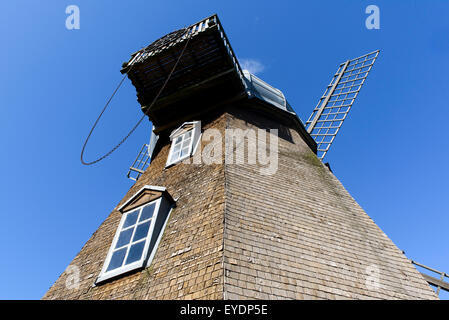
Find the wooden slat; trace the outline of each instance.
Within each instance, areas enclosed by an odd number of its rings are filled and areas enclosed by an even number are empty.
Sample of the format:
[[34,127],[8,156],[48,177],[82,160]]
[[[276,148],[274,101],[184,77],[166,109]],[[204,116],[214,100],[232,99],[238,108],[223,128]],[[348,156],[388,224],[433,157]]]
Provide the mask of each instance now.
[[428,275],[424,273],[421,273],[425,280],[430,284],[435,285],[433,286],[438,286],[442,289],[449,292],[449,283],[445,282],[441,280]]

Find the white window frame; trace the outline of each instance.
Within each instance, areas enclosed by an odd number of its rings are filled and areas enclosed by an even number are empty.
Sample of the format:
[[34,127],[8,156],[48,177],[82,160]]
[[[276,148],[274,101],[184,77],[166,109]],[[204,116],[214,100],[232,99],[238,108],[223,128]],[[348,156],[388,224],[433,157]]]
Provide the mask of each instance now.
[[[199,139],[201,132],[201,121],[194,121],[192,122],[187,122],[183,123],[180,127],[173,131],[170,136],[171,144],[169,153],[166,164],[166,168],[180,162],[189,157],[195,152]],[[191,131],[190,141],[188,149],[188,152],[184,155],[173,160],[172,161],[172,156],[174,152],[175,146],[179,144],[175,144],[176,139],[181,137],[181,141],[178,143],[182,146],[179,150],[181,152],[185,137]],[[194,127],[187,131],[183,132],[183,128],[188,125],[192,125]]]
[[[130,210],[123,213],[122,217],[111,245],[108,252],[105,262],[99,276],[95,282],[98,283],[117,276],[124,273],[143,267],[150,253],[148,251],[154,229],[160,210],[160,205],[163,197],[161,195],[159,198],[144,204],[136,208]],[[155,203],[154,211],[151,220],[151,224],[145,240],[145,245],[140,260],[128,264],[106,272],[110,262],[116,246],[125,221],[128,215],[136,211],[140,211],[137,219],[136,226],[131,237],[130,244],[137,228],[137,227],[141,213],[143,208],[154,203]],[[130,249],[128,247],[126,255],[123,260],[123,263],[126,262]],[[157,247],[155,246],[152,251],[154,251]]]

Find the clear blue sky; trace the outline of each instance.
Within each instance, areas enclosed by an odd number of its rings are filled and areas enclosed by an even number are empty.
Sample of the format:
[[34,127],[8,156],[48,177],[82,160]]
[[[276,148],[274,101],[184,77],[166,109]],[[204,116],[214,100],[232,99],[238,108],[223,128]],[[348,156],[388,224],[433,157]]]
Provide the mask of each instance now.
[[[98,1],[75,0],[65,1],[17,1],[0,2],[0,25],[2,73],[0,80],[0,145],[3,153],[0,159],[0,190],[2,229],[0,236],[0,298],[39,299],[58,277],[133,183],[124,176],[142,144],[148,141],[150,125],[146,120],[126,144],[105,161],[90,167],[81,166],[79,156],[83,141],[105,101],[121,78],[119,70],[130,54],[163,35],[214,13],[218,13],[238,57],[257,61],[263,70],[257,75],[283,91],[298,115],[305,121],[340,62],[376,49],[382,51],[344,126],[327,157],[335,174],[354,197],[380,227],[408,257],[449,273],[448,220],[449,161],[447,120],[449,116],[449,1],[429,1],[284,1]],[[128,79],[98,127],[87,149],[88,160],[106,151],[118,141],[141,116],[133,88]],[[72,4],[80,7],[81,29],[68,31],[65,27],[65,7]],[[380,7],[381,30],[365,29],[365,9],[370,3]]]

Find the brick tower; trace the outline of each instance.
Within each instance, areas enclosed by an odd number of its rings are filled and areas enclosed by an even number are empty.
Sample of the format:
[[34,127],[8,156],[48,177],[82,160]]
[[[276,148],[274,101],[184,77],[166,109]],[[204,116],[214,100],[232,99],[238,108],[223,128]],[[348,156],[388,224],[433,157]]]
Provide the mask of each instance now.
[[[436,295],[412,264],[361,208],[332,173],[316,156],[316,144],[281,92],[253,75],[241,69],[217,16],[212,16],[184,29],[168,34],[146,48],[135,53],[122,69],[136,87],[138,99],[153,125],[153,142],[150,148],[151,162],[134,184],[45,295],[43,299],[437,299]],[[155,100],[166,78],[170,78],[160,96]],[[251,155],[257,148],[256,159]],[[243,146],[244,153],[237,152]]]

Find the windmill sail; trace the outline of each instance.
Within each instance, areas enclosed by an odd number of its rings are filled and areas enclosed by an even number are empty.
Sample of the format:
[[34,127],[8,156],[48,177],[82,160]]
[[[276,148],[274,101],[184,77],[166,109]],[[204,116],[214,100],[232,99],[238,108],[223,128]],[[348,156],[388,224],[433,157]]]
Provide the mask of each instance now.
[[351,60],[348,60],[340,64],[338,69],[313,111],[306,123],[307,130],[315,140],[318,146],[317,153],[318,157],[322,160],[325,156],[348,114],[359,92],[379,53],[379,50],[372,52]]

